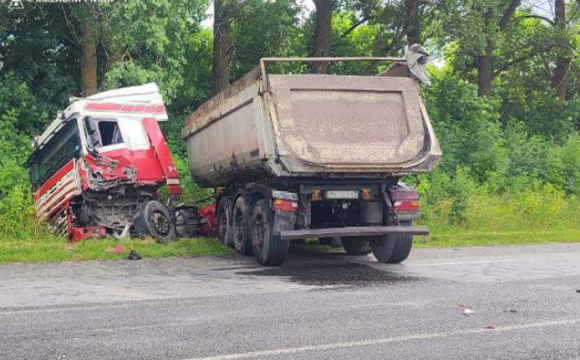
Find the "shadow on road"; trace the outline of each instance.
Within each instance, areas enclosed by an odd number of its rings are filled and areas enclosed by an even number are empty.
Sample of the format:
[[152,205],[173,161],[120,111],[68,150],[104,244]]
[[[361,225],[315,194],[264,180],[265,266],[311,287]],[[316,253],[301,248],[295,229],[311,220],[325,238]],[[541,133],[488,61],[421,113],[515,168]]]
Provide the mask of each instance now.
[[370,257],[361,256],[355,257],[339,252],[322,252],[315,250],[310,250],[306,247],[298,247],[292,249],[287,260],[282,267],[261,267],[248,271],[238,271],[238,275],[258,276],[287,278],[289,281],[298,283],[302,285],[319,286],[364,287],[386,286],[403,283],[409,283],[417,281],[424,281],[425,279],[420,277],[402,273],[396,270],[403,265],[385,265],[370,263],[366,264],[365,261],[370,261]]

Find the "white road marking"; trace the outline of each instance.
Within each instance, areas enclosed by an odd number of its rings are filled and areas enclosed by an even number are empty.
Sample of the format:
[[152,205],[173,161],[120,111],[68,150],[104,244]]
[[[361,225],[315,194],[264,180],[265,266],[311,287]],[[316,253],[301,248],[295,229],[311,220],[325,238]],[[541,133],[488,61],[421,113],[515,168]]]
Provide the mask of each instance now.
[[471,329],[437,333],[410,335],[395,337],[348,342],[324,344],[290,348],[285,348],[251,352],[221,355],[197,358],[183,359],[184,360],[228,360],[245,359],[266,357],[299,353],[308,352],[332,350],[384,344],[388,343],[430,339],[444,338],[449,336],[458,335],[489,333],[551,327],[556,326],[578,324],[580,323],[580,319],[563,320],[503,326],[499,326],[494,329]]

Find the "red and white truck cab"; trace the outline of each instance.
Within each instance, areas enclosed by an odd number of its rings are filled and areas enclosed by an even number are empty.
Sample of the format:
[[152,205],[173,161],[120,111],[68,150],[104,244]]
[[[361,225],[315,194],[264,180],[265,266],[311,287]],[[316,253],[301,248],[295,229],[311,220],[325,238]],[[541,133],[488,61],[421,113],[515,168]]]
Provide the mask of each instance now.
[[[175,206],[174,201],[182,192],[172,157],[158,122],[169,120],[158,86],[153,83],[105,92],[81,99],[75,99],[50,125],[42,135],[34,140],[34,151],[28,161],[32,185],[35,192],[36,213],[39,218],[47,221],[56,232],[67,235],[74,242],[90,237],[107,235],[122,236],[129,234],[151,236],[162,242],[170,241],[178,235],[186,236],[193,235],[199,228],[197,209],[193,206]],[[160,188],[167,185],[170,200],[166,206],[158,202]]]

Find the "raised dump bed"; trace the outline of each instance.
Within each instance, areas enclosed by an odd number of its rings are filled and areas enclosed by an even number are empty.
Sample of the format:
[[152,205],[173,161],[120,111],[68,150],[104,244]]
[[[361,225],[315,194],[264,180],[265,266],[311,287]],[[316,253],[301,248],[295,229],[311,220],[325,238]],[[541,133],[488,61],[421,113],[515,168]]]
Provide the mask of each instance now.
[[430,120],[420,95],[420,83],[411,77],[312,75],[267,75],[265,69],[267,63],[286,59],[263,59],[260,66],[198,108],[187,120],[182,134],[187,144],[190,168],[199,184],[207,186],[221,186],[238,181],[250,181],[267,177],[335,177],[350,176],[375,177],[394,176],[431,170],[441,154]]

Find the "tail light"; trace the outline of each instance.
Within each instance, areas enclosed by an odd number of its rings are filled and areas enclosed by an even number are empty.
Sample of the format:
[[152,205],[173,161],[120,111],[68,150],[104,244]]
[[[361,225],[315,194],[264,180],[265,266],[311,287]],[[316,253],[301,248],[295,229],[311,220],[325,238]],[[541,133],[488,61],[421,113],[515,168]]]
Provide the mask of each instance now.
[[394,208],[395,212],[419,212],[420,210],[420,204],[418,200],[412,200],[410,201],[396,201],[394,204]]
[[311,198],[312,201],[318,201],[322,200],[322,193],[320,189],[317,189],[313,190]]
[[297,211],[298,205],[298,203],[294,201],[281,199],[273,199],[272,206],[275,210],[285,211],[288,212],[293,212]]
[[364,201],[370,201],[371,199],[371,189],[369,188],[365,188],[361,189],[361,196]]
[[419,194],[416,189],[414,189],[405,185],[406,186],[399,186],[391,191],[391,195],[393,202],[395,212],[418,213],[420,210]]
[[298,205],[298,196],[296,193],[274,190],[272,192],[272,205],[273,209],[281,211],[292,212],[297,211]]

